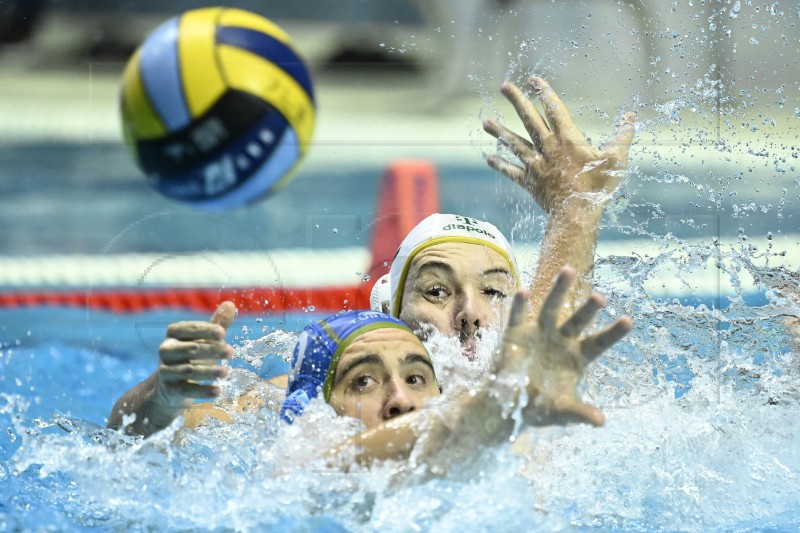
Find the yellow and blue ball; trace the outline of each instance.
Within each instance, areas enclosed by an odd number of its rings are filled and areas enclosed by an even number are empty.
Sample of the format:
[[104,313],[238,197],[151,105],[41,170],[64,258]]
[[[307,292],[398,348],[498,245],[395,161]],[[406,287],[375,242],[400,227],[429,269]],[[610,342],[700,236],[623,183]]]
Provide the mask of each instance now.
[[188,11],[164,23],[148,36],[130,59],[123,74],[121,108],[124,138],[136,161],[154,187],[165,196],[211,210],[232,209],[264,198],[290,181],[309,146],[313,133],[315,118],[313,86],[306,64],[293,48],[290,38],[280,27],[260,15],[233,8],[206,8]]

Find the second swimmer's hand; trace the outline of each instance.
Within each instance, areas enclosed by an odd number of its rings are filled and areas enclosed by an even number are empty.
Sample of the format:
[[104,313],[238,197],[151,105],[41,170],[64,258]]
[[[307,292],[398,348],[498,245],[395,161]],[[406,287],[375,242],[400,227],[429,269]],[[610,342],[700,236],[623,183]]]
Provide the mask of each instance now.
[[493,120],[484,120],[484,130],[495,137],[515,155],[519,164],[510,162],[495,153],[487,158],[488,164],[528,191],[547,214],[564,206],[567,200],[580,195],[601,207],[607,202],[620,180],[627,161],[628,151],[634,135],[635,113],[626,113],[615,134],[601,149],[592,146],[574,123],[567,108],[555,92],[542,78],[532,77],[530,81],[541,102],[544,116],[540,114],[535,105],[515,84],[506,81],[500,89],[512,104],[523,123],[531,140],[526,139]]
[[523,413],[527,422],[534,425],[559,424],[575,421],[587,422],[600,427],[605,421],[601,410],[579,399],[577,388],[589,364],[630,331],[633,322],[627,317],[623,317],[599,332],[581,337],[582,332],[590,325],[596,314],[604,305],[603,296],[594,293],[578,311],[561,324],[557,323],[558,312],[564,301],[564,297],[575,278],[575,270],[565,266],[557,276],[535,322],[528,318],[529,299],[525,291],[518,292],[513,300],[497,366],[498,373],[511,372],[516,376],[523,375],[528,399]]
[[219,306],[209,321],[184,321],[171,324],[167,329],[166,338],[159,347],[159,367],[156,372],[158,402],[164,410],[174,411],[173,415],[192,404],[194,399],[210,399],[220,396],[220,388],[212,381],[227,376],[228,367],[217,364],[217,360],[233,358],[233,348],[225,341],[227,330],[232,323],[236,313],[236,308],[232,302],[226,301]]

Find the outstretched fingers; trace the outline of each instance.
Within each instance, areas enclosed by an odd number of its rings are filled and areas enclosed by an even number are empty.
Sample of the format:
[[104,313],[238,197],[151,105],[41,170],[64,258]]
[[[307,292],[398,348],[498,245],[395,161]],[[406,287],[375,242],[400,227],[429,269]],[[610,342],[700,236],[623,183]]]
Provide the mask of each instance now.
[[544,79],[537,76],[533,76],[529,80],[534,89],[537,91],[550,127],[555,134],[561,138],[564,133],[571,132],[576,132],[582,137],[571,118],[568,108]]
[[624,316],[602,331],[586,338],[581,343],[582,352],[587,361],[592,361],[614,344],[625,336],[633,328],[633,322],[629,317]]
[[520,290],[515,293],[509,312],[509,316],[507,326],[507,330],[522,325],[526,322],[529,302],[529,295],[527,291],[523,290]]
[[491,155],[487,157],[487,162],[490,167],[506,176],[518,185],[525,188],[526,179],[527,175],[526,171],[522,168],[509,162],[505,159],[496,155]]
[[600,148],[603,152],[612,156],[623,165],[627,161],[629,150],[633,140],[635,132],[636,112],[626,112],[622,120],[618,125],[615,134]]
[[554,329],[567,292],[574,281],[577,274],[574,268],[565,265],[556,276],[553,282],[553,286],[546,296],[539,313],[538,324],[541,329],[545,331]]
[[501,86],[501,91],[506,97],[515,109],[531,139],[536,147],[541,151],[542,148],[541,139],[550,132],[550,128],[532,101],[512,82],[506,81]]
[[562,334],[568,337],[577,337],[584,329],[590,325],[598,311],[605,305],[605,300],[602,295],[596,293],[591,295],[589,299],[561,326],[560,330]]
[[495,121],[487,118],[483,123],[484,130],[510,149],[519,159],[525,162],[537,155],[536,149],[531,142],[518,135]]

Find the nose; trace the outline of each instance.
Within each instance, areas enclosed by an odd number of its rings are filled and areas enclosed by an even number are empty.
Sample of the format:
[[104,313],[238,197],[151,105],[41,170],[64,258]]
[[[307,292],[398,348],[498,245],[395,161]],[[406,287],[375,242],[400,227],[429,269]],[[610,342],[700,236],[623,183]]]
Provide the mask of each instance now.
[[489,314],[490,310],[486,302],[483,302],[474,291],[464,291],[461,296],[457,304],[454,326],[461,336],[466,338],[474,335],[476,331],[480,328],[488,325]]
[[386,420],[399,416],[412,411],[417,407],[413,398],[405,382],[398,378],[394,378],[389,384],[387,395],[382,412],[383,419]]

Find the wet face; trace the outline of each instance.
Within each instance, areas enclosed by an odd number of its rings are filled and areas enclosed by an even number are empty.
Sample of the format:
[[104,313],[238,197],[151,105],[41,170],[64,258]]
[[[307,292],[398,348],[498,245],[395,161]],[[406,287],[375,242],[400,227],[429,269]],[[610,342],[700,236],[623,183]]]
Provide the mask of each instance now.
[[432,246],[422,251],[413,259],[408,272],[401,300],[400,318],[423,336],[432,328],[448,336],[458,336],[464,353],[467,357],[474,358],[476,345],[482,329],[496,327],[503,323],[505,303],[516,288],[508,261],[498,252],[488,247],[469,243],[449,242]]
[[393,328],[383,328],[367,332],[350,343],[340,356],[333,382],[329,403],[340,416],[348,416],[361,419],[369,429],[387,420],[422,408],[427,400],[440,394],[430,357],[417,337],[408,330]]

